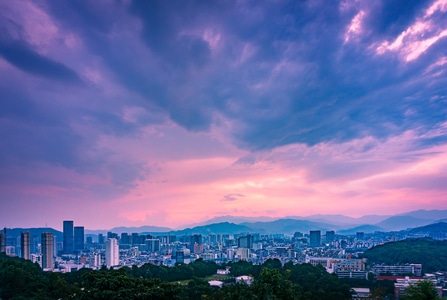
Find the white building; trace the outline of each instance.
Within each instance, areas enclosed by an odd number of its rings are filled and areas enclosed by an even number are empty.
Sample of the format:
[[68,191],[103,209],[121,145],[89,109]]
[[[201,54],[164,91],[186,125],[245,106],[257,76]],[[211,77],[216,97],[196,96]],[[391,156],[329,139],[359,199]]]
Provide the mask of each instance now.
[[119,265],[119,249],[118,242],[115,238],[111,238],[106,241],[106,247],[105,251],[106,257],[106,265],[108,268]]

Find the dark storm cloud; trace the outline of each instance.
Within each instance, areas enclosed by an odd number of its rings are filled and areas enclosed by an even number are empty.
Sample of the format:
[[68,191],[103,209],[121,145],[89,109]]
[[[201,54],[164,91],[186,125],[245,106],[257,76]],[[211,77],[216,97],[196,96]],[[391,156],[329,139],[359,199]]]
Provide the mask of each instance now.
[[26,72],[28,72],[34,75],[41,76],[51,79],[71,83],[80,83],[81,81],[77,73],[65,65],[41,55],[36,52],[28,45],[23,41],[17,41],[0,39],[0,55],[9,62],[18,68]]
[[[230,124],[228,133],[237,146],[251,150],[270,150],[280,146],[297,143],[312,145],[330,141],[338,143],[369,136],[382,139],[415,129],[421,134],[444,123],[447,110],[445,65],[435,65],[445,55],[446,39],[441,39],[413,61],[406,62],[397,50],[379,54],[375,49],[385,41],[392,43],[398,35],[422,17],[432,1],[400,1],[347,2],[350,6],[344,10],[338,1],[294,1],[264,2],[224,1],[220,2],[150,1],[113,2],[51,1],[36,4],[50,16],[61,35],[67,33],[75,37],[77,48],[63,49],[68,53],[82,51],[84,58],[74,56],[62,61],[51,56],[51,51],[39,51],[28,39],[21,24],[15,24],[16,37],[8,24],[0,34],[0,56],[11,65],[36,77],[55,82],[83,82],[82,87],[65,94],[45,81],[40,91],[30,84],[22,87],[31,91],[22,93],[18,78],[2,88],[1,115],[8,120],[1,132],[6,141],[1,158],[14,157],[23,161],[42,161],[79,170],[102,170],[112,155],[108,152],[91,158],[84,154],[96,149],[100,135],[133,136],[143,127],[149,124],[166,122],[166,116],[190,131],[207,131],[213,126],[220,127],[222,119]],[[120,160],[109,169],[113,183],[131,186],[146,171],[135,166],[126,171]],[[83,71],[95,67],[108,85],[88,82]],[[414,147],[420,148],[446,143],[443,136],[422,138]],[[360,11],[364,14],[359,31],[350,39],[346,38],[348,28]],[[141,108],[145,113],[129,121],[122,116],[126,106]],[[434,15],[433,32],[442,29],[445,13],[439,12]],[[76,97],[86,100],[86,107],[76,107]],[[39,98],[54,100],[55,106],[40,103]],[[46,45],[56,53],[62,42]],[[90,130],[74,129],[74,124]]]

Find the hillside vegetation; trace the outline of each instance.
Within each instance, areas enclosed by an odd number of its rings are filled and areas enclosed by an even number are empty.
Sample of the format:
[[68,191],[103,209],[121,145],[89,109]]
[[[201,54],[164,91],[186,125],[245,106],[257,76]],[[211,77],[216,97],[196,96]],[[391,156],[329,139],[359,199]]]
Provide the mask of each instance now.
[[447,263],[447,240],[440,241],[426,238],[423,239],[408,239],[401,241],[388,243],[371,248],[364,252],[363,257],[368,258],[368,265],[379,264],[384,264],[388,265],[414,263],[418,263],[422,264],[423,272],[428,273],[446,269]]

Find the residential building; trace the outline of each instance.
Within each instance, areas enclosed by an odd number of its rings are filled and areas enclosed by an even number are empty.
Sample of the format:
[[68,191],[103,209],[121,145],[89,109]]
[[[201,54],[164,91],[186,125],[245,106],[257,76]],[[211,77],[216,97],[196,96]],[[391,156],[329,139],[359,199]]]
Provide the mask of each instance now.
[[119,264],[119,248],[117,239],[113,238],[109,238],[106,242],[105,248],[106,264],[106,265],[109,269],[109,267],[118,266]]
[[42,265],[42,269],[46,270],[55,268],[54,267],[54,250],[53,245],[54,241],[53,238],[53,234],[50,232],[43,232],[41,235],[41,245]]
[[21,235],[21,241],[20,239],[21,247],[21,257],[27,260],[31,259],[30,258],[30,233],[28,232],[22,232]]

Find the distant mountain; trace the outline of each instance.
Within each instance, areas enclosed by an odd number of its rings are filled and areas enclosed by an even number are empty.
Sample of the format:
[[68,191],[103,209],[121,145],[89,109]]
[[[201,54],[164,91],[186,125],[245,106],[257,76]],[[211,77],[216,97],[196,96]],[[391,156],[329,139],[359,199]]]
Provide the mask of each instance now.
[[116,227],[109,230],[85,230],[85,234],[107,234],[107,232],[111,232],[120,234],[124,232],[129,233],[133,233],[154,232],[166,232],[173,231],[173,229],[171,228],[166,227],[150,226],[142,226],[140,227]]
[[355,232],[373,233],[377,231],[384,231],[384,229],[380,227],[373,225],[363,225],[352,228],[337,231],[337,233],[344,235],[351,235],[357,233]]
[[408,229],[429,224],[433,222],[433,220],[421,219],[408,215],[398,215],[400,216],[395,216],[388,218],[385,220],[376,224],[375,225],[382,228],[386,231],[396,231]]
[[443,232],[447,233],[447,222],[441,222],[437,223],[431,224],[425,226],[414,228],[410,230],[410,232],[415,233],[419,233],[438,232]]
[[230,223],[239,224],[247,222],[256,222],[271,221],[276,219],[274,218],[262,216],[258,217],[254,217],[236,216],[227,215],[225,216],[218,216],[202,222],[189,225],[186,227],[194,227],[213,224],[218,223],[228,222]]
[[420,219],[431,220],[436,221],[434,220],[446,219],[447,217],[447,210],[424,210],[419,210],[413,211],[406,213],[401,214],[398,216],[409,216]]
[[344,225],[355,225],[374,224],[382,221],[392,216],[387,215],[368,215],[357,218],[347,216],[338,214],[333,215],[316,214],[318,215],[313,215],[302,218],[301,219],[311,220],[319,222],[335,224]]
[[346,216],[338,214],[333,215],[315,214],[316,215],[312,215],[304,217],[298,218],[300,217],[287,217],[290,218],[296,218],[314,221],[316,222],[320,222],[327,223],[344,225],[345,224],[358,224],[356,218]]
[[251,228],[255,231],[261,233],[269,234],[274,233],[279,233],[292,234],[297,231],[305,233],[309,232],[311,230],[321,230],[323,231],[328,230],[332,230],[334,227],[334,225],[330,224],[315,222],[306,220],[286,219],[281,219],[269,222],[264,222],[244,223],[240,224]]
[[7,237],[20,237],[21,233],[24,232],[30,232],[30,237],[34,236],[38,236],[39,240],[40,238],[42,233],[45,232],[52,232],[54,236],[56,236],[58,241],[62,241],[63,239],[63,233],[52,228],[46,228],[19,228],[7,229]]
[[255,231],[251,228],[240,224],[236,224],[227,222],[220,222],[222,223],[208,224],[210,225],[197,226],[192,228],[188,228],[181,230],[169,232],[170,233],[178,235],[201,234],[205,235],[212,234],[231,234],[247,232],[251,232]]

